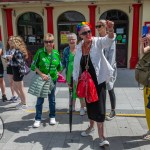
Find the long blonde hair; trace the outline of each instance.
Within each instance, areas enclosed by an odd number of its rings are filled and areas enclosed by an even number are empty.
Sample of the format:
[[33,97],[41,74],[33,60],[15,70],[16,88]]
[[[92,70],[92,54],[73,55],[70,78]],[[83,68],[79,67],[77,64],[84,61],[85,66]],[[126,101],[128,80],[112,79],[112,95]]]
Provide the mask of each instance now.
[[14,45],[15,49],[17,49],[22,52],[26,60],[28,57],[28,51],[26,47],[26,45],[22,38],[19,36],[13,36],[12,40],[13,40]]

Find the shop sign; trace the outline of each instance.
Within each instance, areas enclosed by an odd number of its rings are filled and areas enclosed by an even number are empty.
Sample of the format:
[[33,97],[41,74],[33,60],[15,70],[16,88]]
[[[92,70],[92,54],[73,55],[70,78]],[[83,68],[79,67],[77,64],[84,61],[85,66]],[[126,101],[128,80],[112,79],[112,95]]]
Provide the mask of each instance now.
[[67,34],[71,33],[69,32],[71,31],[61,31],[60,34],[61,44],[68,44]]

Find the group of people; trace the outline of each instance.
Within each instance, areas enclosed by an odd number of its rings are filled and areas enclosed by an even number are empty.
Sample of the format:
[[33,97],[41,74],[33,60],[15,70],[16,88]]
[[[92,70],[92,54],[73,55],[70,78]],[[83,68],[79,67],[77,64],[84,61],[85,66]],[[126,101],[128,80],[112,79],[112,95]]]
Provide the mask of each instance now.
[[[99,20],[95,26],[100,36],[96,37],[92,36],[91,25],[87,22],[82,22],[77,25],[77,31],[79,36],[81,40],[79,41],[77,40],[77,36],[74,32],[67,35],[69,46],[64,49],[62,59],[60,58],[59,51],[54,48],[54,38],[53,34],[49,33],[45,34],[43,41],[44,41],[44,47],[37,50],[35,55],[31,64],[31,70],[35,71],[43,80],[48,81],[50,77],[54,83],[54,87],[48,95],[49,107],[49,119],[50,117],[49,125],[56,125],[55,115],[56,117],[56,109],[55,96],[56,84],[58,77],[58,72],[62,72],[66,68],[66,80],[68,85],[69,91],[73,90],[73,111],[76,111],[75,106],[76,98],[78,98],[76,91],[79,76],[85,69],[85,63],[89,56],[88,66],[89,66],[88,70],[94,82],[96,89],[98,97],[98,101],[91,103],[87,103],[86,98],[80,98],[80,105],[81,103],[80,114],[81,116],[85,114],[85,106],[86,108],[88,117],[90,121],[89,127],[85,131],[80,134],[83,136],[87,136],[94,131],[94,122],[97,122],[98,132],[99,137],[100,141],[100,146],[109,145],[109,142],[105,139],[104,132],[104,119],[110,120],[115,117],[115,110],[116,100],[114,90],[114,83],[116,79],[116,63],[115,59],[116,53],[115,42],[114,25],[113,21]],[[15,108],[22,109],[27,109],[26,100],[26,95],[24,91],[23,79],[24,75],[21,74],[20,69],[21,65],[24,65],[25,60],[28,58],[28,52],[25,44],[23,40],[20,36],[9,36],[6,52],[4,55],[0,44],[1,54],[2,58],[7,62],[7,72],[10,84],[10,88],[12,93],[12,97],[11,100],[15,101],[18,95],[21,101]],[[33,126],[34,128],[38,128],[41,125],[42,111],[44,101],[44,97],[37,97],[36,108],[35,120]],[[5,83],[3,77],[4,69],[1,61],[0,60],[1,70],[0,78],[0,82],[2,93],[2,100],[5,101],[7,100],[5,92]],[[106,118],[106,90],[107,88],[110,97],[111,105],[111,110],[110,114]]]
[[[79,77],[86,69],[86,63],[88,63],[88,71],[90,74],[95,85],[98,97],[97,101],[92,103],[88,103],[85,98],[80,98],[80,106],[81,104],[80,113],[81,116],[85,114],[85,106],[89,120],[89,127],[85,131],[81,132],[81,136],[85,137],[94,131],[94,124],[96,121],[98,130],[99,140],[99,146],[109,145],[109,141],[106,140],[104,133],[104,120],[112,120],[116,115],[115,109],[116,105],[116,99],[114,89],[114,83],[116,79],[117,74],[116,57],[116,49],[114,29],[114,22],[107,20],[99,20],[96,24],[95,28],[96,28],[100,36],[96,37],[92,36],[91,25],[87,22],[82,22],[77,25],[77,33],[81,40],[79,42],[75,33],[70,33],[67,35],[68,43],[69,44],[64,50],[62,59],[60,58],[59,51],[54,48],[54,38],[53,34],[49,33],[45,34],[43,41],[44,41],[44,47],[39,49],[36,53],[34,57],[31,65],[31,69],[41,76],[41,78],[46,81],[51,77],[54,84],[54,88],[52,90],[48,95],[49,107],[50,110],[49,115],[50,120],[49,123],[51,125],[56,125],[56,109],[55,96],[56,84],[58,77],[58,72],[61,73],[65,69],[66,77],[67,85],[68,83],[69,92],[73,91],[73,111],[77,110],[76,109],[75,104],[78,97],[76,91]],[[2,48],[2,44],[0,44],[0,53],[7,62],[7,73],[9,77],[10,85],[12,93],[12,99],[16,99],[15,92],[22,101],[15,107],[25,109],[27,108],[26,101],[26,96],[24,92],[23,79],[23,75],[20,74],[19,69],[20,65],[27,59],[28,55],[26,47],[21,37],[17,36],[11,36],[8,41],[9,46],[8,47],[5,55],[1,53],[3,53]],[[34,128],[38,128],[41,124],[42,113],[42,109],[44,101],[44,97],[37,97],[36,108],[35,120],[33,126]],[[146,106],[148,102],[148,98],[147,98],[150,94],[150,90],[145,87],[144,92],[145,99],[145,103],[146,117],[148,125],[148,132],[142,136],[145,139],[150,139],[150,110]],[[0,82],[2,94],[2,100],[5,101],[7,100],[5,90],[5,83],[3,77],[3,67],[1,59],[0,62]],[[140,39],[140,45],[141,53],[146,53],[150,51],[150,47],[148,44],[145,48],[145,40],[150,44],[150,34],[145,37]],[[106,116],[106,91],[108,90],[110,100],[111,104],[111,110],[108,116]]]
[[[76,98],[78,98],[76,91],[79,76],[85,69],[85,63],[87,60],[88,55],[89,57],[88,64],[89,68],[88,70],[95,84],[98,97],[98,101],[91,103],[87,103],[85,98],[80,98],[80,102],[81,106],[80,111],[80,115],[85,115],[85,108],[86,106],[88,118],[90,119],[90,125],[85,131],[80,134],[83,136],[87,136],[94,131],[94,122],[97,122],[98,131],[100,142],[100,146],[109,145],[109,142],[105,139],[104,132],[104,119],[112,120],[115,116],[115,107],[116,101],[114,91],[114,84],[116,77],[116,65],[115,58],[116,52],[115,45],[114,22],[110,21],[101,20],[97,22],[96,28],[99,33],[99,37],[92,36],[91,25],[87,22],[82,22],[77,25],[77,30],[79,37],[83,40],[79,41],[77,40],[77,36],[74,32],[67,35],[69,46],[65,48],[63,52],[63,57],[61,61],[61,59],[58,50],[54,49],[54,36],[48,32],[44,37],[44,47],[38,50],[34,56],[33,61],[31,65],[31,69],[41,76],[42,80],[48,81],[49,75],[53,81],[55,86],[52,91],[48,94],[49,106],[49,116],[50,120],[49,125],[56,125],[55,112],[55,94],[56,84],[58,76],[58,72],[62,72],[65,68],[66,77],[67,85],[68,83],[69,92],[73,91],[73,111],[75,111],[75,106]],[[43,97],[37,97],[35,121],[33,125],[34,128],[38,128],[41,124],[42,110],[44,99]],[[110,114],[106,117],[106,87],[108,87],[112,108]]]
[[[4,73],[4,68],[2,62],[2,60],[3,58],[7,65],[7,73],[10,85],[12,96],[10,99],[10,101],[16,102],[18,98],[22,101],[20,103],[16,105],[16,108],[19,109],[25,109],[27,108],[26,101],[26,95],[24,91],[24,87],[23,80],[24,75],[22,75],[20,70],[23,65],[24,65],[25,61],[28,57],[28,54],[26,46],[23,40],[20,36],[11,36],[8,38],[8,42],[6,48],[7,48],[5,54],[3,51],[3,46],[1,45],[0,51],[1,49],[0,57],[1,55],[0,62],[0,73],[1,71],[0,79],[1,83],[0,83],[2,94],[2,99],[3,101],[7,101],[8,100],[6,96],[5,89],[5,82],[3,77]],[[15,95],[16,94],[18,95]]]

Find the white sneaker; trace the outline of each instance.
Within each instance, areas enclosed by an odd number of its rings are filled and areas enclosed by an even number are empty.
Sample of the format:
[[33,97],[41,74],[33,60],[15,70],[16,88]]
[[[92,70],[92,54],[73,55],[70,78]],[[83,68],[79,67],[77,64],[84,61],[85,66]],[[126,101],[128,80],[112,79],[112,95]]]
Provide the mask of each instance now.
[[37,128],[40,127],[41,121],[39,120],[35,120],[34,125],[33,123],[33,128]]
[[55,125],[56,123],[56,122],[55,118],[50,118],[50,125]]
[[16,109],[23,109],[21,110],[27,109],[27,105],[25,105],[21,103],[20,103],[14,107],[16,107]]
[[95,129],[93,128],[88,127],[85,131],[81,132],[81,136],[85,137],[91,134]]
[[107,140],[103,139],[101,140],[100,141],[99,146],[101,147],[105,146],[109,146],[109,142]]
[[80,108],[80,114],[81,116],[85,115],[85,111],[84,108]]

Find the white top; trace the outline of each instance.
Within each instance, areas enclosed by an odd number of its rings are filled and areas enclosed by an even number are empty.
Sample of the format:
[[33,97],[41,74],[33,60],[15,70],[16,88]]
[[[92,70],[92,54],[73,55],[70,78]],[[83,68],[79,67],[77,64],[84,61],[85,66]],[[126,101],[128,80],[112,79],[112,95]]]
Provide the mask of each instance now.
[[[113,72],[114,70],[109,63],[105,57],[103,51],[104,48],[106,48],[110,47],[115,39],[115,37],[112,39],[108,38],[108,35],[104,36],[106,37],[93,37],[92,39],[92,43],[90,51],[90,57],[96,73],[98,84],[103,83],[104,81],[108,82],[113,76]],[[77,48],[74,60],[73,80],[78,81],[79,74],[80,68],[80,62],[82,55],[82,47],[83,41],[82,41],[75,47]]]
[[111,78],[111,79],[107,84],[106,86],[108,90],[111,90],[114,86],[114,84],[116,80],[117,75],[117,71],[116,56],[116,42],[114,41],[112,45],[110,46],[112,47],[106,48],[104,50],[104,54],[106,58],[114,70],[113,74],[113,78]]

